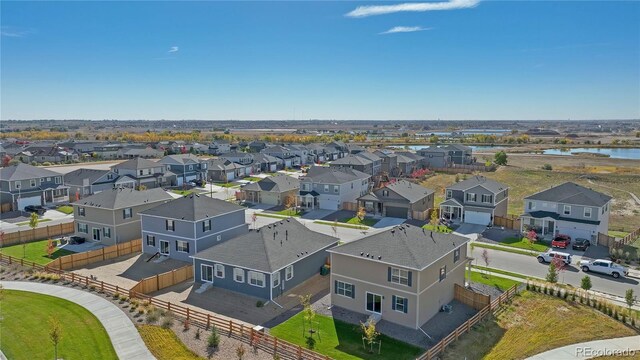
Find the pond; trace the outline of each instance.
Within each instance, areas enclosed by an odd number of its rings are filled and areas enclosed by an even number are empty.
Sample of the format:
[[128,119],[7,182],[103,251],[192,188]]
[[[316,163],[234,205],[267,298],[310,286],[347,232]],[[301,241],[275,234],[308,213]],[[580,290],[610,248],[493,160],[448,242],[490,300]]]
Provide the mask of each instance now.
[[[429,147],[431,145],[411,145],[409,146],[389,146],[389,148],[400,149],[406,149],[410,150],[415,151],[419,150],[423,148]],[[494,150],[498,149],[502,149],[502,147],[496,146],[469,146],[473,151]]]
[[543,154],[550,155],[560,155],[569,156],[573,155],[577,153],[592,153],[596,154],[607,155],[611,158],[622,159],[631,159],[640,160],[640,148],[583,148],[559,149],[548,149],[544,150]]

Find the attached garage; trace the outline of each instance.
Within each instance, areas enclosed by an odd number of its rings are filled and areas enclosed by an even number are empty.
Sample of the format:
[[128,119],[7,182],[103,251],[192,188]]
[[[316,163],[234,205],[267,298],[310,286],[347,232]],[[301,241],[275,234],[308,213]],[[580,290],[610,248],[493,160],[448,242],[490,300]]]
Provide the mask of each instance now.
[[386,217],[403,218],[407,219],[408,209],[409,208],[396,207],[386,206]]
[[42,205],[41,200],[41,196],[36,196],[34,197],[23,197],[19,198],[17,202],[18,204],[18,209],[23,211],[25,207],[31,205]]
[[593,225],[575,223],[563,221],[559,221],[556,230],[561,234],[565,234],[571,236],[572,239],[583,238],[589,240],[592,244],[596,244],[597,240],[597,226]]
[[483,225],[489,225],[491,222],[491,213],[487,213],[474,211],[465,210],[464,213],[464,222],[467,223]]
[[189,182],[197,179],[197,175],[190,175],[186,176],[186,181]]
[[277,193],[262,191],[260,194],[260,201],[262,204],[273,205],[279,205],[280,195],[281,194]]

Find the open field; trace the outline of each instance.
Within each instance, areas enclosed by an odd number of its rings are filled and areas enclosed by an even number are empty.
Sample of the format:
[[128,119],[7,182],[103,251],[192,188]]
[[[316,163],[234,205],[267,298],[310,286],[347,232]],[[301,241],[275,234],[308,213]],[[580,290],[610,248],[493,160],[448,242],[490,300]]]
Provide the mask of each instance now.
[[444,359],[520,359],[562,346],[588,341],[637,335],[635,331],[619,322],[587,306],[572,303],[558,298],[525,291],[515,298],[505,311],[499,314],[497,318],[490,318],[482,322],[469,333],[462,336],[448,348],[444,355]]
[[54,348],[49,339],[49,319],[56,315],[62,329],[62,336],[58,348],[58,358],[63,358],[69,360],[80,359],[118,359],[107,333],[96,317],[84,308],[66,300],[46,295],[22,291],[4,290],[3,294],[2,315],[3,319],[0,330],[2,334],[2,351],[10,359],[22,360],[54,359]]
[[50,258],[47,254],[47,249],[48,239],[34,242],[26,243],[24,251],[22,243],[6,247],[0,249],[1,253],[18,258],[23,258],[28,261],[32,261],[44,265],[59,257],[75,253],[67,250],[55,248]]

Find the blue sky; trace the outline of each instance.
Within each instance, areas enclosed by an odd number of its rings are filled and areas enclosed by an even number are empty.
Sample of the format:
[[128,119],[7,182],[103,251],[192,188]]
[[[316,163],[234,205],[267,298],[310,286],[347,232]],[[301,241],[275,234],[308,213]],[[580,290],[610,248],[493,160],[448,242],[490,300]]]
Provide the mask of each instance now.
[[603,119],[640,117],[640,1],[498,1],[454,0],[437,3],[367,2],[23,2],[1,2],[1,119],[394,119]]

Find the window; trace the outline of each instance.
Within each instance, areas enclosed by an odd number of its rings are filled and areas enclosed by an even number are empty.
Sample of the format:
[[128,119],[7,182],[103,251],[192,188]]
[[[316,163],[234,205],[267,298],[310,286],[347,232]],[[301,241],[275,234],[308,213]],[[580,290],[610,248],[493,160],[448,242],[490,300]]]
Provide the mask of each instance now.
[[475,202],[476,200],[476,194],[474,193],[467,193],[466,196],[466,200],[468,201]]
[[277,288],[280,284],[280,280],[281,280],[280,276],[280,272],[278,271],[272,275],[272,286],[273,288]]
[[109,238],[111,238],[111,229],[108,227],[104,227],[103,230],[104,237]]
[[79,216],[83,216],[84,217],[86,213],[84,207],[78,207],[78,214]]
[[334,290],[336,294],[341,295],[347,297],[354,298],[354,286],[351,284],[336,280],[335,283],[335,288]]
[[293,269],[293,265],[290,265],[285,268],[285,278],[287,281],[294,277]]
[[233,270],[234,276],[234,281],[241,283],[244,283],[244,270],[239,268],[234,268],[234,272]]
[[329,185],[324,185],[324,190],[325,192],[329,192]]
[[55,184],[60,184],[61,182],[61,177],[57,176],[59,177],[55,177]]
[[390,282],[405,285],[411,286],[409,283],[409,271],[407,270],[395,268],[390,268]]
[[36,185],[36,180],[34,179],[30,179],[30,185],[31,187],[35,187]]
[[19,181],[15,181],[14,184],[14,188],[16,189],[20,189],[21,187],[21,182]]
[[139,175],[143,175],[143,170],[139,170]]
[[392,309],[399,312],[407,313],[408,301],[408,299],[403,297],[393,295],[392,298]]
[[211,229],[211,219],[210,219],[203,221],[202,225],[203,231],[204,232],[210,231]]
[[589,207],[585,207],[584,210],[584,217],[588,217],[589,218],[591,217],[592,209]]
[[188,169],[191,171],[192,169],[193,171],[193,165],[189,165]]
[[253,271],[249,271],[248,278],[249,276],[249,284],[254,286],[263,287],[265,286],[265,275],[262,273],[255,272]]
[[83,233],[88,234],[88,224],[78,223],[78,231],[79,233]]
[[443,281],[446,277],[446,265],[440,268],[439,277],[439,281]]
[[173,220],[167,219],[166,222],[166,230],[170,231],[174,231],[175,229],[175,225]]
[[225,276],[225,270],[224,265],[220,264],[215,264],[215,276],[219,278],[224,278]]
[[530,210],[534,208],[534,203],[531,201],[529,201],[528,204],[528,209]]
[[332,188],[334,189],[334,193],[339,193],[339,186],[336,185]]
[[389,195],[389,191],[387,190],[383,190],[382,193],[383,196],[386,197]]
[[303,184],[303,190],[306,191],[310,191],[310,184]]
[[570,215],[571,213],[571,206],[567,205],[564,205],[564,207],[563,211],[564,215]]
[[45,178],[40,178],[40,184],[43,184],[45,180]]
[[446,198],[448,199],[452,197],[452,192],[451,190],[447,190],[446,193]]
[[147,246],[156,246],[155,237],[156,236],[148,235],[146,237],[146,242]]
[[132,216],[132,208],[125,208],[127,209],[123,209],[123,219],[131,218]]
[[107,175],[107,180],[111,180],[113,179],[113,175],[114,174],[110,173],[108,174]]
[[176,243],[176,250],[179,252],[188,253],[189,251],[189,244],[187,241],[183,241],[177,240]]
[[52,180],[51,177],[48,177],[46,178],[48,183],[49,182]]
[[460,248],[458,248],[454,250],[454,263],[458,261],[459,261],[460,257]]
[[203,264],[201,264],[201,280],[205,282],[213,282],[213,267],[209,265]]
[[493,202],[493,198],[492,195],[484,194],[482,196],[482,202],[485,203],[491,203]]

